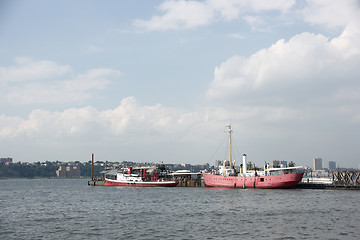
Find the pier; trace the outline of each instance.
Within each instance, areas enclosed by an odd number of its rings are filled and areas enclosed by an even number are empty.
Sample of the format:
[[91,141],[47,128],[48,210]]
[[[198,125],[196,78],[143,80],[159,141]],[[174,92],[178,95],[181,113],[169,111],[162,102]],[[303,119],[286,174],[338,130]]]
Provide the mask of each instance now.
[[360,186],[360,171],[334,171],[332,174],[332,180],[335,184],[339,185],[354,186]]
[[[333,171],[330,178],[310,178],[306,177],[302,179],[303,180],[294,187],[300,189],[329,189],[356,190],[360,190],[360,171]],[[177,187],[205,187],[205,184],[201,172],[194,173],[187,171],[178,171],[170,174],[178,183]],[[105,186],[104,176],[101,178],[97,178],[92,175],[92,179],[88,181],[88,186]]]
[[201,172],[193,173],[187,170],[180,170],[170,174],[171,175],[175,178],[178,183],[177,187],[205,187],[205,184],[202,177],[202,173]]
[[[307,182],[307,179],[304,180],[306,181],[302,181],[295,186],[295,188],[302,189],[331,189],[356,190],[360,190],[360,185],[356,185],[336,184],[327,182],[311,181]],[[184,179],[177,179],[178,183],[177,187],[205,187],[204,181],[202,179],[198,180]],[[105,181],[100,179],[98,180],[89,180],[88,183],[89,186],[105,186]]]
[[89,180],[88,183],[89,186],[105,186],[105,181],[103,180],[98,180],[94,179],[96,180]]
[[[192,173],[188,171],[182,171],[178,172],[172,173],[170,175],[174,176],[173,177],[178,183],[177,187],[206,187],[202,178],[202,174],[198,172],[199,173]],[[101,178],[97,178],[93,176],[91,180],[88,181],[88,185],[91,186],[105,186],[105,183],[104,176]]]
[[311,189],[339,189],[356,190],[360,190],[360,171],[333,171],[330,178],[303,178],[301,182],[299,182],[296,186],[296,188]]

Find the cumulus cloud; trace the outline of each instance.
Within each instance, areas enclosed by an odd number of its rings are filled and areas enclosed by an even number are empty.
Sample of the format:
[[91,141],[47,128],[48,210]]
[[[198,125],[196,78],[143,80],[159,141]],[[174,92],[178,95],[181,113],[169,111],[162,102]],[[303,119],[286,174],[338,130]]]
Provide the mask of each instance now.
[[283,39],[278,41],[268,48],[260,50],[248,58],[237,56],[231,57],[214,70],[214,79],[207,92],[207,99],[222,99],[232,96],[246,101],[251,94],[255,99],[254,101],[261,99],[266,101],[265,97],[279,100],[288,101],[294,97],[298,97],[297,92],[301,93],[304,99],[314,95],[334,93],[340,87],[346,86],[349,84],[353,84],[360,74],[356,65],[360,60],[360,56],[358,53],[360,37],[355,44],[354,34],[342,34],[337,38],[331,40],[320,34],[303,33],[296,35],[287,41]]
[[299,11],[301,16],[303,17],[305,21],[314,24],[321,25],[333,28],[334,27],[345,27],[350,24],[357,23],[359,24],[360,16],[358,1],[354,0],[349,0],[339,1],[333,0],[329,1],[325,0],[307,0],[304,8]]
[[[251,119],[255,121],[289,122],[301,120],[305,121],[317,119],[325,119],[338,125],[341,117],[347,123],[358,122],[358,109],[359,87],[360,72],[358,66],[360,62],[360,34],[359,7],[356,1],[311,1],[300,11],[304,16],[306,21],[328,27],[339,27],[343,29],[339,36],[331,38],[324,35],[305,32],[296,35],[287,40],[281,39],[267,48],[260,49],[249,57],[234,55],[214,69],[214,78],[206,92],[205,97],[209,105],[226,108],[225,112],[232,109],[236,112],[229,119]],[[343,17],[345,11],[349,15]]]
[[[167,107],[160,104],[150,105],[142,105],[133,97],[128,97],[123,99],[117,107],[105,110],[99,110],[93,107],[72,108],[61,111],[51,111],[40,109],[33,110],[27,117],[15,117],[0,115],[0,141],[3,146],[11,147],[21,143],[24,152],[41,151],[47,160],[56,154],[56,159],[73,159],[79,158],[85,161],[84,156],[94,151],[107,160],[116,161],[127,159],[139,161],[146,161],[189,162],[196,158],[201,162],[206,162],[205,158],[197,156],[202,153],[209,157],[207,153],[198,148],[205,148],[205,143],[218,144],[217,141],[213,141],[213,131],[218,132],[222,138],[224,122],[219,123],[215,120],[217,111],[202,109],[198,111],[191,111],[183,109]],[[121,157],[118,159],[117,153],[121,153]],[[36,159],[41,154],[36,153]],[[24,147],[32,149],[24,149]]]
[[19,57],[15,59],[15,65],[8,67],[0,67],[0,84],[3,84],[16,82],[38,80],[42,80],[50,78],[54,78],[60,76],[71,73],[73,68],[69,67],[71,66],[58,64],[54,62],[47,60],[35,61],[28,57]]
[[160,104],[151,106],[139,105],[134,97],[127,97],[121,101],[120,105],[114,109],[99,111],[93,107],[75,108],[68,109],[61,112],[54,112],[38,109],[32,111],[26,120],[18,117],[9,117],[4,115],[0,115],[0,126],[5,126],[0,128],[0,137],[4,138],[11,137],[25,136],[34,137],[47,135],[50,138],[54,138],[72,136],[85,136],[91,132],[96,132],[98,135],[127,136],[133,133],[164,135],[168,135],[183,130],[183,126],[189,126],[204,121],[196,112],[189,112],[184,110],[164,107]]
[[[326,26],[330,28],[339,27],[346,27],[350,23],[359,24],[360,20],[360,14],[357,0],[351,0],[340,1],[332,0],[323,0],[305,1],[302,7],[295,7],[297,0],[278,0],[274,1],[258,0],[226,0],[222,1],[212,0],[208,0],[200,2],[196,1],[177,0],[169,0],[160,4],[158,8],[161,14],[152,16],[149,20],[137,19],[133,21],[133,25],[141,29],[152,31],[162,30],[193,29],[205,26],[220,21],[229,21],[237,19],[242,19],[251,26],[252,31],[270,31],[270,25],[272,21],[276,20],[277,24],[282,21],[287,21],[285,16],[294,15],[300,19],[311,24]],[[269,13],[269,16],[263,13]]]
[[[266,11],[277,11],[281,14],[285,13],[294,5],[295,1],[279,0],[268,2],[270,1],[258,0],[227,0],[223,1],[209,0],[203,2],[179,0],[181,1],[166,1],[159,5],[159,10],[164,14],[155,16],[148,20],[136,19],[133,23],[136,27],[150,31],[157,30],[184,29],[193,29],[199,27],[205,26],[214,22],[222,20],[228,21],[236,19],[249,12],[257,14]],[[259,17],[253,16],[248,16],[247,19],[254,19]]]
[[70,66],[58,64],[52,61],[46,60],[36,61],[30,58],[23,58],[16,58],[15,65],[6,67],[0,67],[0,82],[1,86],[0,93],[0,104],[21,104],[54,103],[72,102],[77,101],[82,101],[91,97],[91,91],[103,89],[108,86],[113,78],[119,77],[122,74],[116,70],[106,68],[90,69],[86,73],[75,74]]
[[189,28],[189,29],[198,27],[206,25],[210,23],[214,17],[214,13],[212,9],[208,6],[202,3],[194,1],[166,1],[159,6],[159,10],[166,13],[161,16],[154,16],[149,20],[143,20],[137,19],[133,22],[135,26],[149,30],[165,30],[170,29]]

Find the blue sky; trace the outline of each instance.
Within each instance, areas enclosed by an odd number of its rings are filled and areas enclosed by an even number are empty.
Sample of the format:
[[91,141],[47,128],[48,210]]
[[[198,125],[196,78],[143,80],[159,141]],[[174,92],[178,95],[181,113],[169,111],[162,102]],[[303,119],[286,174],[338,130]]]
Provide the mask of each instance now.
[[360,93],[359,75],[360,51],[360,7],[358,1],[266,1],[262,0],[192,1],[8,1],[0,0],[0,157],[13,157],[15,161],[73,160],[88,161],[91,153],[95,153],[98,160],[120,161],[124,160],[175,163],[183,162],[200,164],[226,158],[224,148],[212,158],[217,147],[223,138],[226,124],[232,124],[239,154],[247,153],[249,159],[261,166],[264,161],[279,160],[295,161],[299,165],[311,165],[313,157],[323,157],[323,162],[334,161],[345,167],[359,167]]

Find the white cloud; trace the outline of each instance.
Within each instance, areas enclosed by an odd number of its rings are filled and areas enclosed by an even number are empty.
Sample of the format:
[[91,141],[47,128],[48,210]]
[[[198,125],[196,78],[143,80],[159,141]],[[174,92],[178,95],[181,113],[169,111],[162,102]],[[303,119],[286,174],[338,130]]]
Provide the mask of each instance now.
[[337,48],[337,49],[343,53],[344,58],[348,58],[352,56],[353,54],[355,57],[360,54],[360,46],[359,42],[360,36],[360,23],[359,21],[359,25],[355,24],[349,24],[338,38],[334,38],[331,42],[331,44]]
[[268,25],[267,26],[267,22],[263,17],[259,16],[244,16],[243,18],[251,27],[252,31],[265,32],[271,31],[270,30],[270,29]]
[[71,67],[67,65],[61,65],[51,61],[46,60],[36,61],[30,58],[26,57],[19,57],[15,59],[15,66],[5,67],[0,67],[0,84],[5,84],[11,82],[16,82],[38,80],[42,80],[50,78],[54,78],[60,76],[71,73],[72,71]]
[[159,16],[154,16],[149,20],[136,19],[133,23],[136,27],[151,31],[156,30],[185,29],[192,29],[204,26],[223,19],[227,21],[233,20],[248,12],[260,13],[266,11],[277,11],[281,14],[286,12],[294,5],[295,1],[281,0],[272,1],[256,0],[251,1],[249,0],[228,0],[224,1],[210,0],[202,2],[181,0],[179,1],[166,1],[159,5],[159,10],[164,14]]
[[9,137],[24,136],[32,137],[45,136],[49,139],[70,136],[85,136],[91,132],[95,132],[101,137],[102,135],[123,136],[128,136],[134,133],[164,135],[168,135],[183,130],[183,126],[189,126],[203,120],[194,113],[179,109],[167,108],[159,104],[152,106],[143,106],[139,105],[134,97],[129,97],[122,100],[120,105],[114,109],[99,111],[92,107],[66,109],[62,112],[52,112],[40,109],[34,110],[30,113],[27,119],[23,119],[16,117],[9,117],[2,115],[0,117],[0,126],[5,126],[0,129],[0,137],[5,138]]
[[29,58],[17,58],[15,66],[5,67],[0,67],[0,81],[1,85],[0,94],[0,105],[8,104],[11,105],[31,104],[60,103],[67,102],[82,101],[91,97],[91,91],[95,91],[103,89],[108,86],[113,78],[118,78],[121,74],[119,71],[105,68],[91,69],[84,73],[80,74],[74,74],[73,70],[68,65],[61,65],[51,61],[46,60],[36,61]]
[[252,10],[254,10],[254,12],[273,11],[287,12],[295,3],[295,0],[279,0],[275,1],[259,0],[253,1],[250,0],[246,1],[251,7]]
[[[210,111],[220,119],[229,119],[243,126],[245,135],[250,139],[253,134],[257,136],[256,141],[260,138],[284,139],[289,138],[290,142],[298,138],[303,146],[307,145],[306,139],[312,138],[307,151],[319,151],[318,148],[329,149],[329,146],[335,146],[340,140],[332,141],[328,139],[344,139],[351,142],[356,140],[350,135],[359,122],[359,87],[360,71],[358,67],[360,60],[360,21],[356,23],[358,8],[353,1],[348,1],[343,4],[350,4],[353,8],[345,19],[337,20],[331,18],[342,17],[334,13],[330,18],[326,18],[322,11],[329,12],[327,5],[324,9],[318,8],[313,14],[319,14],[319,18],[305,18],[309,22],[330,27],[340,27],[344,29],[338,37],[330,38],[322,34],[316,34],[305,32],[294,36],[288,40],[281,39],[269,47],[259,50],[249,57],[235,56],[230,57],[214,70],[214,78],[206,93],[207,104],[213,106]],[[322,154],[327,155],[331,150],[327,150]],[[352,151],[349,143],[349,147],[342,147]]]
[[[288,41],[280,40],[268,48],[260,50],[247,59],[239,56],[234,56],[230,58],[215,69],[214,79],[207,92],[208,99],[225,99],[229,97],[241,100],[248,103],[251,101],[255,102],[272,100],[276,103],[292,102],[301,100],[306,101],[315,93],[315,98],[321,95],[334,94],[339,88],[353,84],[360,75],[358,68],[356,66],[360,59],[359,50],[360,42],[360,38],[357,31],[345,33],[351,30],[347,29],[337,38],[330,40],[322,35],[318,35],[307,33],[297,34]],[[299,93],[304,96],[299,96]]]
[[3,137],[12,137],[16,136],[20,125],[22,124],[23,120],[22,118],[18,117],[12,117],[4,115],[0,115],[0,138]]
[[306,0],[306,6],[300,12],[305,21],[312,23],[312,24],[323,25],[330,27],[347,27],[350,23],[354,24],[355,23],[359,24],[360,16],[359,5],[358,1],[354,0],[344,0],[340,1],[334,0]]
[[190,29],[209,24],[213,20],[214,16],[214,11],[208,6],[200,2],[192,1],[179,1],[167,1],[163,3],[159,6],[159,10],[166,13],[161,16],[153,16],[149,21],[137,19],[133,22],[135,26],[149,30],[161,30],[174,29],[185,28]]
[[[294,8],[296,0],[278,0],[274,1],[260,0],[226,0],[222,1],[214,0],[201,1],[203,2],[179,0],[179,1],[172,0],[161,3],[158,8],[162,14],[154,16],[148,20],[136,19],[132,24],[138,28],[150,31],[180,29],[193,29],[211,24],[220,21],[229,21],[241,18],[250,25],[253,31],[270,31],[270,23],[276,19],[277,25],[282,21],[288,22],[288,18],[282,18],[282,16],[296,16],[300,19],[311,24],[325,26],[332,28],[337,27],[347,27],[349,23],[356,24],[360,24],[360,14],[357,0],[351,0],[338,1],[334,0],[316,0],[306,1],[303,8]],[[268,17],[265,13],[271,14]]]

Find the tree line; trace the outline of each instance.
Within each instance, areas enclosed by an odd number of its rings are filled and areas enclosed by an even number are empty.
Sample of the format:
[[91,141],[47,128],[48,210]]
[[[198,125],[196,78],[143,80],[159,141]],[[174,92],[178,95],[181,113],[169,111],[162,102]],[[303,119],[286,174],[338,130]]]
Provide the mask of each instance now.
[[[68,163],[52,162],[48,161],[44,163],[39,162],[31,164],[24,164],[20,162],[6,165],[5,163],[0,163],[0,178],[57,178],[56,172],[59,168],[60,165],[65,167],[70,165]],[[85,163],[78,163],[77,165],[80,169],[81,173],[81,177],[91,177],[91,162]],[[103,171],[103,167],[95,165],[94,168],[94,176],[101,176],[101,171]]]

